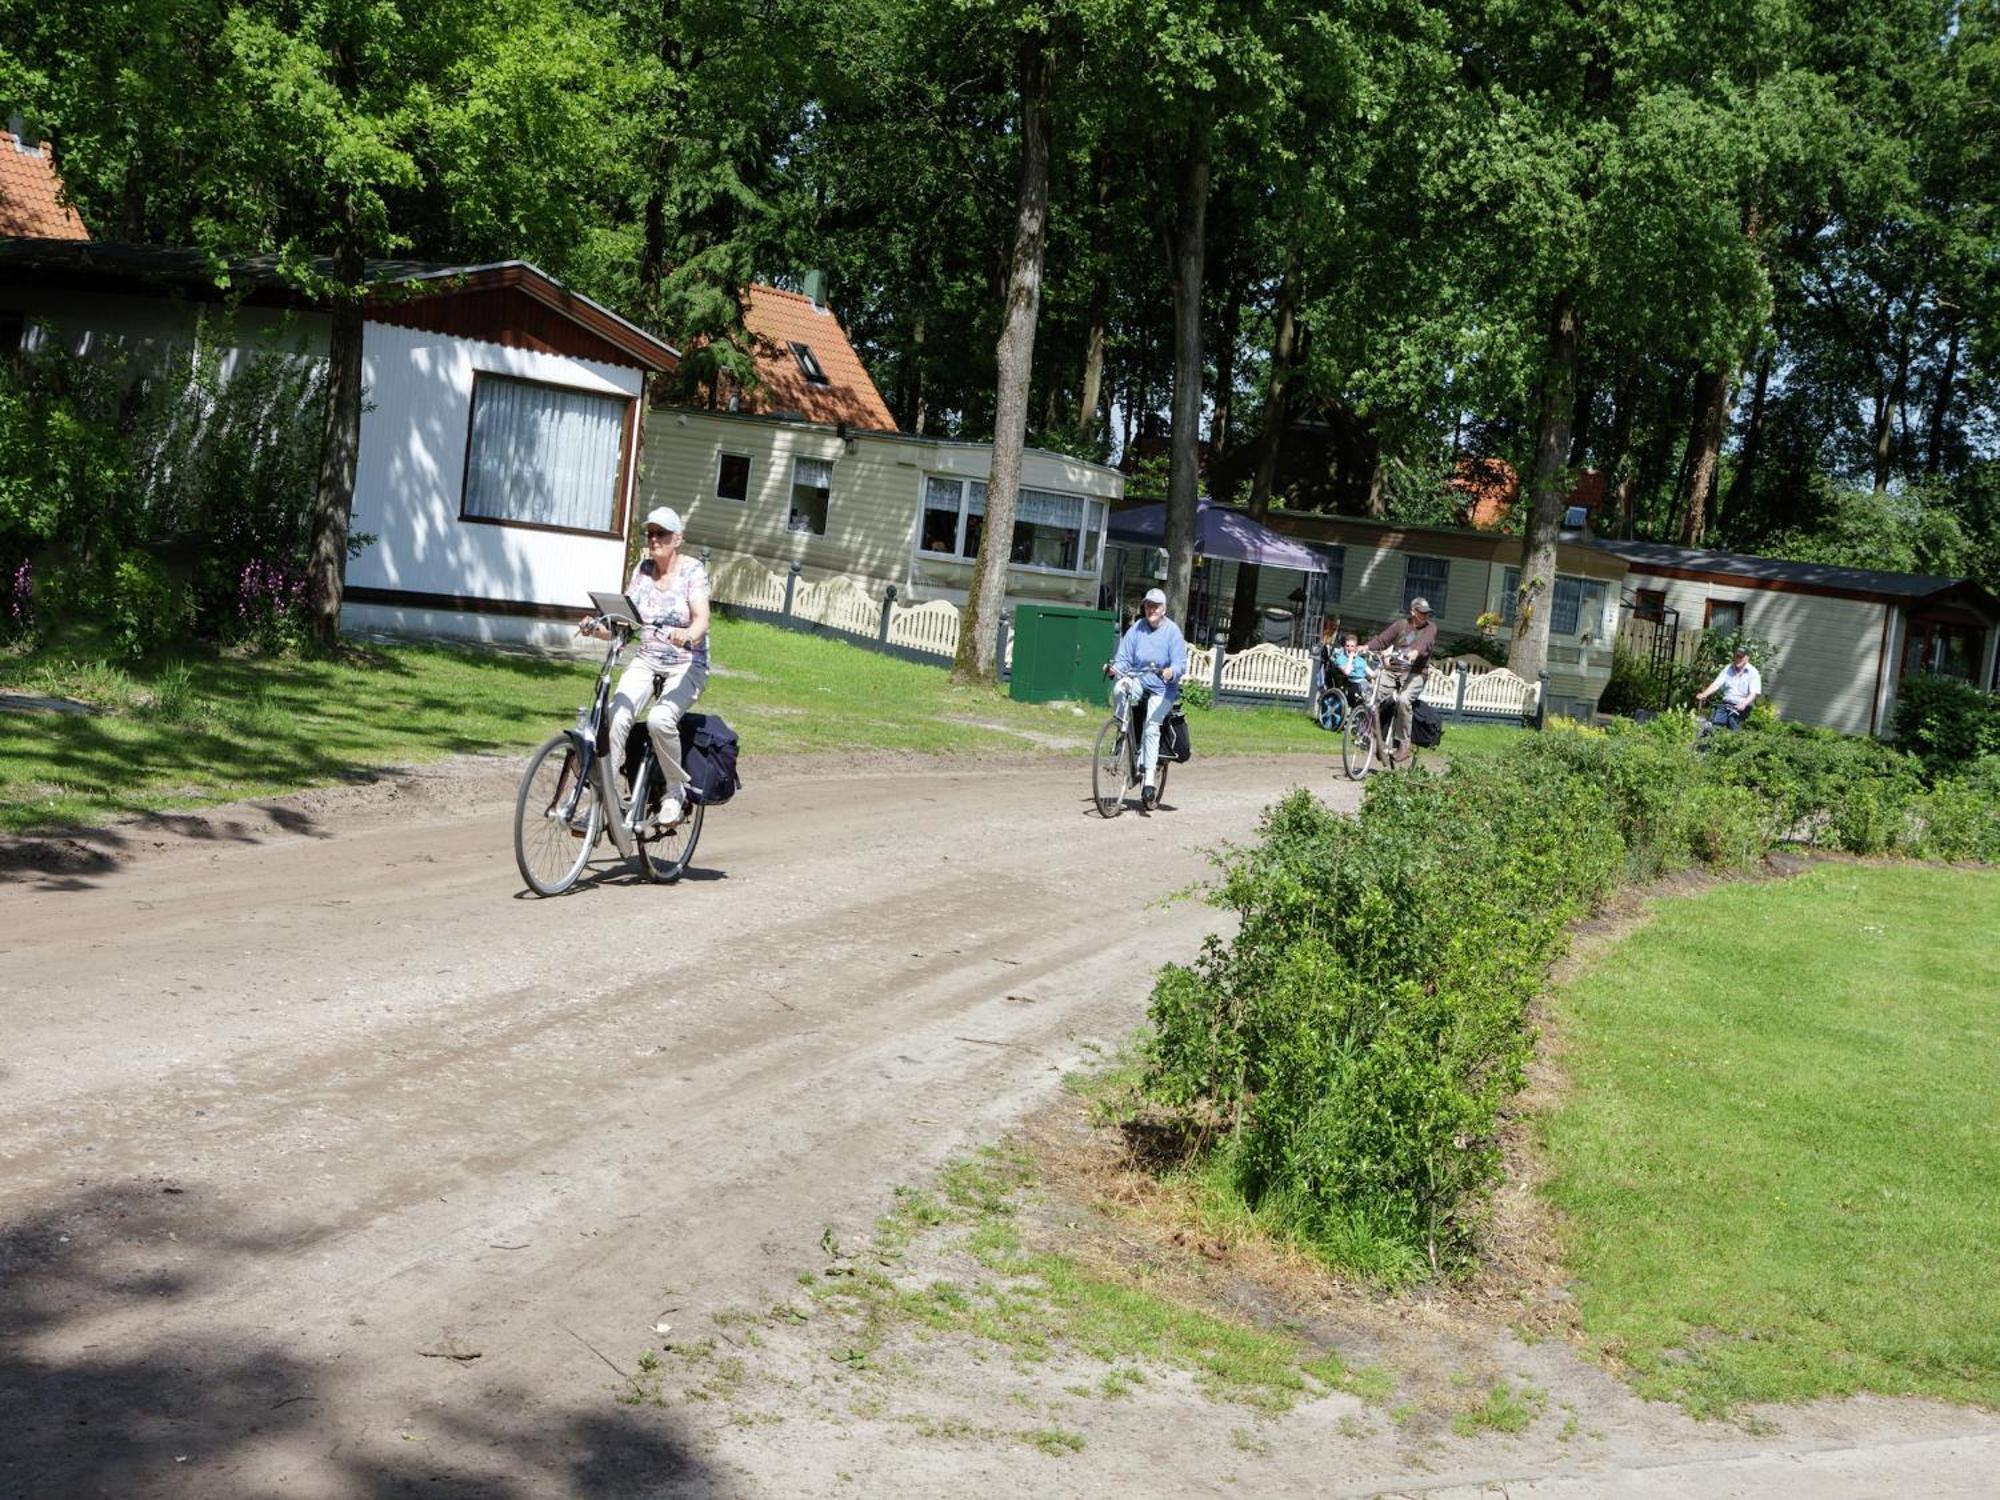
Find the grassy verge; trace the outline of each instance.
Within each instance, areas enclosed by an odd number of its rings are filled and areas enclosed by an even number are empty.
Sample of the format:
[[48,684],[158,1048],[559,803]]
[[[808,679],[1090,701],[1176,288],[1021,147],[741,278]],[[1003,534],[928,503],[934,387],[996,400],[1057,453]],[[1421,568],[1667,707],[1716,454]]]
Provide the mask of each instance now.
[[1874,1391],[2000,1404],[2000,1302],[1990,1292],[2000,1249],[2000,1094],[2000,1020],[1994,976],[1994,934],[2000,931],[2000,874],[1926,867],[1836,866],[1785,883],[1728,886],[1701,896],[1659,900],[1653,920],[1557,997],[1573,1088],[1544,1129],[1585,1331],[1636,1375],[1640,1390],[1709,1415],[1743,1403]]
[[[244,659],[199,653],[126,667],[109,666],[90,640],[70,635],[58,647],[27,656],[0,656],[0,691],[73,698],[101,710],[90,715],[0,713],[0,832],[95,824],[152,811],[275,793],[454,754],[523,751],[569,720],[593,684],[592,663],[417,646],[373,649],[335,661]],[[997,689],[953,687],[945,671],[758,624],[719,620],[714,649],[720,669],[703,702],[738,728],[747,755],[872,749],[921,753],[1082,753],[1101,722],[1100,705],[1018,704]],[[1329,750],[1332,742],[1300,712],[1264,708],[1201,713],[1195,732],[1198,754]]]
[[[975,1365],[997,1356],[1023,1375],[1049,1368],[1065,1396],[1083,1402],[1120,1400],[1168,1371],[1185,1371],[1208,1397],[1271,1416],[1331,1390],[1378,1402],[1388,1394],[1387,1376],[1377,1369],[1354,1370],[1293,1334],[1230,1321],[1155,1293],[1144,1285],[1144,1268],[1108,1270],[1032,1242],[1041,1236],[1023,1225],[1025,1201],[1035,1190],[1035,1171],[1021,1152],[993,1147],[951,1165],[931,1189],[898,1189],[895,1206],[864,1245],[843,1245],[828,1231],[821,1240],[827,1260],[820,1270],[800,1272],[798,1294],[767,1310],[726,1309],[713,1319],[743,1349],[771,1350],[782,1367],[787,1353],[832,1363],[839,1381],[879,1381],[853,1408],[868,1415],[890,1415],[892,1392],[921,1372],[920,1385],[935,1386],[936,1367],[912,1354],[918,1344],[949,1338],[972,1350]],[[714,1339],[693,1338],[644,1355],[620,1400],[662,1404],[714,1392]],[[1017,1439],[1055,1455],[1082,1448],[1082,1436],[1062,1427],[952,1427],[917,1435]],[[737,1397],[753,1371],[745,1363],[727,1396]],[[1042,1413],[1078,1414],[1059,1400]]]

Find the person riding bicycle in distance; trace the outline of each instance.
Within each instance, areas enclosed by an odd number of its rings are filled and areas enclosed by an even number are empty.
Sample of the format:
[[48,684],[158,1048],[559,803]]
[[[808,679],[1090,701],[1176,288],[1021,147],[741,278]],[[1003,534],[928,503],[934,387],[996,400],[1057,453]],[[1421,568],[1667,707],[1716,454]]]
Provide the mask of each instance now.
[[1696,704],[1701,704],[1720,690],[1722,701],[1710,722],[1732,731],[1739,730],[1761,692],[1761,677],[1745,646],[1739,643],[1735,648],[1730,664],[1721,669],[1707,687],[1695,695]]
[[[649,837],[681,820],[687,779],[680,755],[679,720],[701,695],[709,674],[710,584],[705,564],[683,552],[684,522],[672,507],[659,507],[646,516],[644,556],[625,588],[642,622],[638,654],[629,662],[614,691],[609,747],[614,764],[621,763],[631,725],[658,689],[658,700],[647,720],[649,735],[666,783],[658,819]],[[587,618],[581,627],[587,635],[609,634]]]
[[1410,601],[1408,619],[1393,622],[1366,644],[1370,651],[1390,650],[1395,654],[1385,665],[1388,677],[1383,690],[1394,702],[1394,756],[1406,760],[1413,756],[1412,731],[1413,706],[1427,679],[1429,659],[1436,640],[1437,628],[1428,600],[1420,597]]
[[1142,598],[1140,614],[1122,637],[1113,660],[1114,702],[1121,716],[1144,694],[1149,695],[1141,744],[1142,784],[1141,807],[1149,810],[1157,805],[1156,771],[1161,726],[1178,699],[1188,663],[1188,648],[1179,627],[1166,616],[1166,596],[1160,588],[1149,589]]

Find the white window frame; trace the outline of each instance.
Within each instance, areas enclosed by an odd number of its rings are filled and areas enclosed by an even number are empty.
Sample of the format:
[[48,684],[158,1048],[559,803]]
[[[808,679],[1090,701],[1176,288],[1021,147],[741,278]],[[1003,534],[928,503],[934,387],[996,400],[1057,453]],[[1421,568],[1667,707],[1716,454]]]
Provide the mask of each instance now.
[[[747,505],[754,480],[754,454],[724,449],[717,452],[714,479],[712,487],[714,498]],[[744,464],[744,493],[740,496],[726,495],[721,488],[722,468],[724,461],[731,458],[741,459]]]
[[[791,482],[786,494],[788,512],[786,530],[788,534],[806,536],[824,536],[830,533],[832,508],[831,503],[835,463],[833,459],[807,454],[793,454]],[[821,527],[815,531],[810,525],[802,527],[793,524],[793,517],[799,514],[796,507],[796,496],[800,484],[799,465],[807,462],[826,465],[827,480],[824,486],[826,508]]]
[[[981,476],[925,471],[919,479],[916,549],[918,557],[968,564],[977,559],[964,553],[969,518],[975,513],[970,505],[973,486],[989,489],[989,481]],[[1078,566],[1072,569],[1009,560],[1009,569],[1058,577],[1092,578],[1101,576],[1106,548],[1109,510],[1109,499],[1080,492],[1045,490],[1038,486],[1022,485],[1021,489],[1082,502],[1083,518],[1076,531]],[[959,486],[958,519],[954,534],[955,551],[947,553],[924,548],[924,514],[931,509],[929,484],[935,480]],[[1085,566],[1084,560],[1090,553],[1093,536],[1095,540],[1095,562]],[[978,514],[984,514],[983,500]]]

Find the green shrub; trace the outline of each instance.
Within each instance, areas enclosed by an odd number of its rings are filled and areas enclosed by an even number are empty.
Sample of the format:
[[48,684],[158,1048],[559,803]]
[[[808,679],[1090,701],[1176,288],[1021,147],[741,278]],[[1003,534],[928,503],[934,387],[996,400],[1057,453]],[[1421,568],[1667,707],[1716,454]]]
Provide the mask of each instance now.
[[1212,707],[1212,688],[1210,683],[1190,678],[1182,684],[1179,701],[1184,710],[1206,710]]
[[[1935,859],[2000,862],[2000,785],[1983,785],[1980,779],[1967,777],[1941,779],[1931,790],[1913,799],[1909,811],[1914,824],[1913,851]],[[1989,761],[2000,763],[2000,758],[1988,757]]]
[[1920,758],[1934,774],[1946,774],[1983,757],[2000,754],[2000,697],[1957,679],[1925,675],[1905,680],[1900,686],[1891,726],[1898,743]]
[[157,561],[141,552],[120,557],[112,573],[109,587],[96,596],[117,648],[126,658],[136,658],[164,644],[179,639],[192,624],[193,612],[187,591],[169,580]]
[[1530,1046],[1528,1007],[1565,942],[1566,924],[1619,882],[1697,863],[1729,869],[1754,864],[1781,835],[1867,854],[1915,850],[1947,857],[2000,858],[2000,758],[1990,757],[1927,792],[1914,759],[1875,742],[1785,724],[1696,742],[1695,718],[1683,711],[1605,731],[1563,724],[1520,738],[1501,754],[1371,782],[1359,815],[1347,820],[1299,791],[1267,811],[1254,844],[1228,853],[1211,898],[1237,915],[1234,938],[1211,937],[1193,965],[1165,967],[1154,988],[1144,1093],[1216,1150],[1213,1163],[1260,1218],[1340,1264],[1389,1282],[1453,1267],[1468,1257],[1483,1197],[1501,1172],[1499,1123],[1520,1085]]
[[1788,841],[1846,849],[1857,853],[1879,853],[1898,846],[1909,801],[1922,789],[1922,769],[1914,759],[1876,741],[1843,735],[1831,730],[1781,722],[1764,729],[1713,737],[1704,756],[1714,776],[1724,784],[1744,787],[1768,804],[1775,836]]

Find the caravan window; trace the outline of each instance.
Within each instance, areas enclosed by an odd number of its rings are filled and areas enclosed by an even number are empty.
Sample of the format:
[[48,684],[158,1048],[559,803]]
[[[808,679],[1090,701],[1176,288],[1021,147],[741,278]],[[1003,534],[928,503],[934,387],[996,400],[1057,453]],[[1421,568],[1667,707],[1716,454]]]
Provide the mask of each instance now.
[[[1082,496],[1024,488],[1020,491],[1009,556],[1012,566],[1055,572],[1096,574],[1107,509],[1105,502]],[[977,556],[986,511],[988,488],[986,481],[945,475],[926,475],[919,549],[925,554],[970,560]]]
[[827,529],[833,463],[830,459],[795,457],[788,530],[794,532],[824,535]]
[[619,530],[620,483],[630,399],[480,372],[474,375],[461,519],[613,535]]

